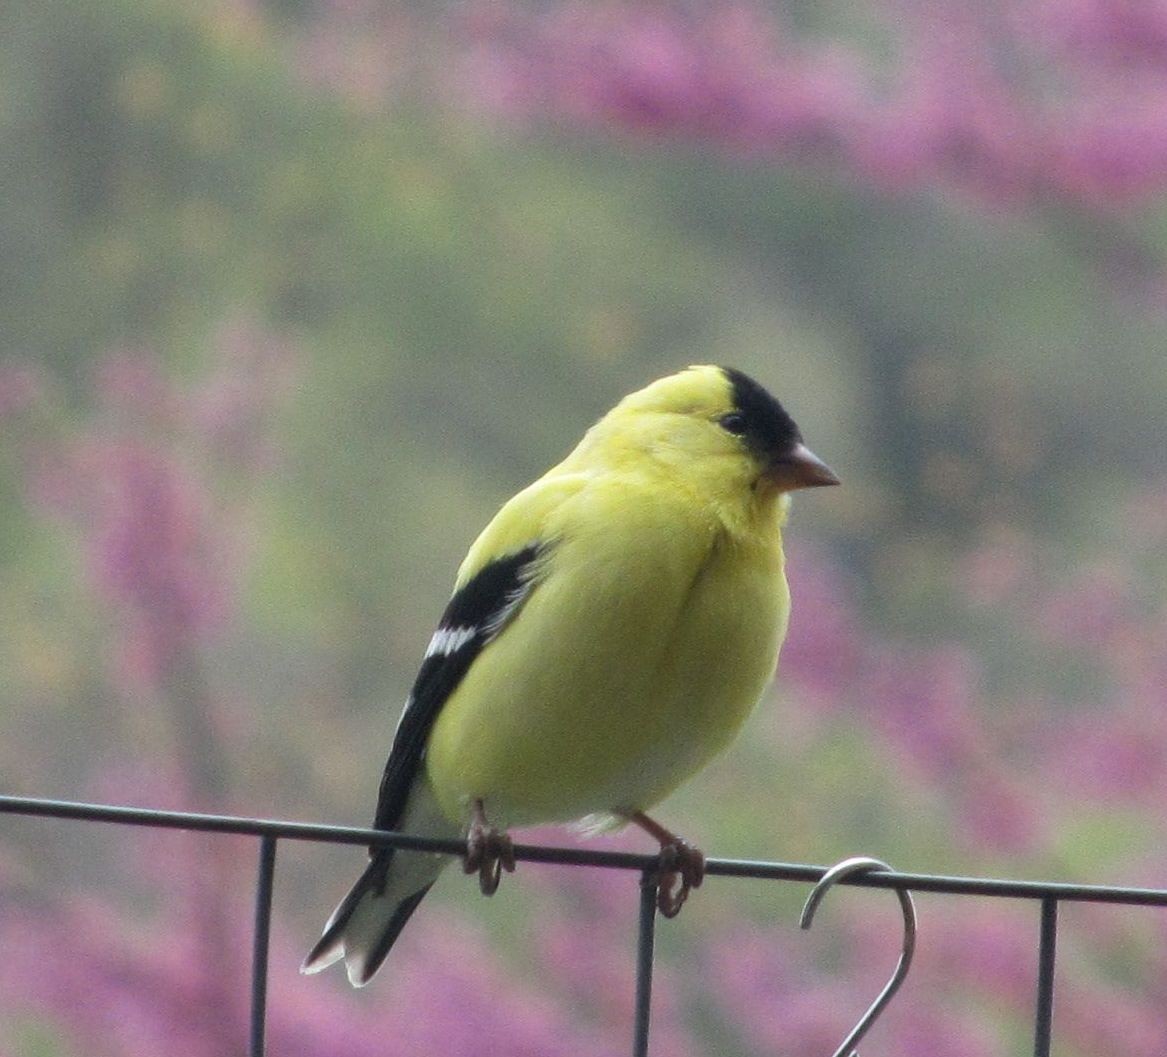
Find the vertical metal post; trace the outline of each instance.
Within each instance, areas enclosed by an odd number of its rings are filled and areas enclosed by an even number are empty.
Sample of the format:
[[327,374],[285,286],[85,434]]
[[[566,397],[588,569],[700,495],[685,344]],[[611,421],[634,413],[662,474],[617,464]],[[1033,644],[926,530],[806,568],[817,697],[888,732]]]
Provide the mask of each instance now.
[[1051,1050],[1054,995],[1054,978],[1057,930],[1058,900],[1048,896],[1041,899],[1041,924],[1040,928],[1034,1057],[1049,1057]]
[[643,872],[640,883],[640,893],[633,1057],[647,1057],[651,1007],[651,999],[658,884],[658,873],[656,868]]
[[261,841],[256,893],[251,990],[249,1057],[263,1057],[265,1048],[266,1000],[271,913],[277,838],[273,836],[262,836]]

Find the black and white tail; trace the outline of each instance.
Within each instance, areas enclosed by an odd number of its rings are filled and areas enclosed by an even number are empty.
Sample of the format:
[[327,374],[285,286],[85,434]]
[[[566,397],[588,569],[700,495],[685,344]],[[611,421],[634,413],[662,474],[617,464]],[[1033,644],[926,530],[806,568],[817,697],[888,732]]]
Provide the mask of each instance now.
[[[350,982],[358,988],[367,984],[380,967],[403,928],[442,870],[452,860],[448,855],[388,849],[377,852],[361,876],[330,917],[322,935],[301,965],[301,972],[309,974],[319,972],[343,957]],[[410,832],[443,837],[456,837],[457,831],[437,810],[430,797],[424,794],[412,797],[402,828]]]

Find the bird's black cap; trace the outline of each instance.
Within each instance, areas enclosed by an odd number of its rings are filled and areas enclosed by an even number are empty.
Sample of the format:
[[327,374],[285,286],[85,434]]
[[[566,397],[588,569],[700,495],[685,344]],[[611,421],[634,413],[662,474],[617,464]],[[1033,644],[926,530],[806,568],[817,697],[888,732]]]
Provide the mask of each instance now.
[[739,370],[729,367],[720,368],[730,383],[734,408],[746,418],[744,436],[749,447],[760,456],[773,456],[787,454],[802,441],[800,431],[791,417],[777,400],[761,385]]

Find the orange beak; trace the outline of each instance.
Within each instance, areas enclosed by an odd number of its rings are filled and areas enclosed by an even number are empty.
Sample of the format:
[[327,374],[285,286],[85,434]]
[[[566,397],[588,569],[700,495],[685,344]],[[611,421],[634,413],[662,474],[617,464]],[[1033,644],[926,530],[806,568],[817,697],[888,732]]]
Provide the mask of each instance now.
[[835,485],[840,483],[839,479],[829,467],[803,444],[799,443],[788,453],[772,461],[764,476],[781,491],[791,491],[805,488]]

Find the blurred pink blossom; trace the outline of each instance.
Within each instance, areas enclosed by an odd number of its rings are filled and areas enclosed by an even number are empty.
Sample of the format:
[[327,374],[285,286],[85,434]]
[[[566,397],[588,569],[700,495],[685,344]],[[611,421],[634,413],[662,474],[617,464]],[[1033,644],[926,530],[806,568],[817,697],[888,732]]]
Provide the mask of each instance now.
[[750,1047],[761,1052],[831,1052],[849,1028],[844,1011],[851,1007],[847,987],[807,967],[806,960],[776,929],[749,929],[739,925],[716,937],[704,951],[703,972],[712,996],[728,1022]]
[[881,1024],[881,1029],[891,1037],[893,1045],[883,1047],[885,1053],[923,1057],[998,1057],[1001,1051],[994,1033],[975,1013],[950,1009],[934,1002],[926,1007],[905,1002],[890,1008],[886,1026]]
[[1126,572],[1113,563],[1107,566],[1098,565],[1078,571],[1063,585],[1044,593],[1033,607],[1032,618],[1036,632],[1050,642],[1082,650],[1104,651],[1125,625],[1131,615],[1131,596]]
[[1042,749],[1043,770],[1049,784],[1064,790],[1072,790],[1077,798],[1087,799],[1099,807],[1124,803],[1157,804],[1167,790],[1167,718],[1132,716],[1112,711],[1105,715],[1090,715],[1067,718],[1049,735]]
[[93,390],[96,407],[118,430],[164,428],[181,412],[181,394],[168,378],[162,363],[156,354],[146,349],[128,349],[109,354],[97,363],[93,372]]
[[[172,1051],[195,1057],[243,1051],[247,1036],[248,990],[243,957],[234,965],[207,966],[195,919],[163,911],[146,926],[84,899],[41,908],[9,892],[0,921],[5,957],[0,974],[6,1017],[33,1014],[51,1018],[80,1049],[120,1057]],[[433,914],[419,922],[400,957],[385,971],[394,975],[377,1005],[355,1003],[349,995],[297,974],[300,951],[277,927],[273,938],[267,1035],[272,1052],[301,1057],[337,1052],[360,1057],[384,1054],[387,1037],[400,1057],[424,1057],[437,1052],[555,1057],[586,1052],[605,1057],[623,1052],[624,1032],[611,1039],[593,1025],[576,1024],[565,1010],[501,970],[498,957],[468,925]],[[234,920],[241,954],[246,952],[250,917],[242,907]]]
[[208,492],[189,466],[143,437],[91,435],[80,437],[56,458],[43,460],[31,488],[49,511],[70,521],[81,531],[89,576],[115,626],[121,629],[119,672],[129,686],[154,685],[172,669],[183,651],[224,620],[230,597],[228,538],[218,530]]
[[394,99],[413,80],[418,44],[418,28],[406,7],[371,4],[361,1],[321,0],[311,6],[316,9],[293,53],[297,74],[311,83],[337,91],[362,109],[372,109]]
[[1003,767],[984,763],[959,781],[957,820],[959,839],[964,846],[985,851],[1023,855],[1039,848],[1044,840],[1048,839],[1051,821],[1045,804],[1035,797],[1032,788],[1023,778]]
[[[984,10],[949,2],[921,5],[872,0],[867,13],[887,36],[895,56],[891,63],[860,47],[801,34],[772,9],[752,2],[724,2],[701,8],[666,0],[650,4],[559,2],[536,7],[516,2],[475,5],[445,28],[443,70],[449,97],[520,120],[614,127],[653,137],[674,137],[772,157],[829,164],[888,189],[950,183],[999,202],[1020,204],[1053,196],[1105,211],[1121,200],[1147,197],[1167,181],[1167,82],[1162,5],[1096,0],[1032,0],[1012,8]],[[393,66],[387,47],[380,55],[381,67]]]
[[984,729],[975,708],[976,664],[967,651],[951,646],[927,653],[890,649],[881,650],[873,656],[871,668],[865,673],[864,718],[907,755],[915,765],[933,777],[952,777],[970,760],[979,759],[985,750]]
[[840,568],[809,548],[799,545],[791,549],[788,572],[792,598],[792,618],[780,659],[781,678],[797,681],[800,694],[807,690],[815,695],[811,701],[822,707],[837,708],[860,676],[866,657],[867,639],[847,583]]
[[[495,18],[468,20],[465,25],[472,48],[466,70],[468,98],[495,101],[512,114],[610,121],[643,132],[677,133],[699,141],[708,139],[744,148],[828,145],[839,139],[834,119],[857,108],[860,87],[843,54],[810,53],[804,56],[773,21],[747,5],[721,5],[713,16],[682,10],[676,5],[583,5],[567,3],[549,7],[537,15],[495,7]],[[471,83],[475,75],[484,77],[484,84]]]
[[1034,35],[1092,63],[1113,66],[1121,70],[1141,66],[1167,74],[1167,6],[1160,0],[1046,0],[1029,5],[1028,29]]
[[971,990],[1025,1013],[1030,1011],[1037,980],[1037,944],[1039,919],[1036,904],[1017,905],[997,900],[969,901],[948,913],[933,913],[928,919],[930,926],[920,945],[917,966],[922,976],[940,982],[946,993],[952,995],[968,994]]
[[186,396],[183,406],[184,424],[200,448],[215,459],[217,467],[249,475],[273,471],[277,454],[272,442],[272,422],[291,397],[296,380],[297,352],[286,339],[249,320],[237,320],[223,327],[216,338],[206,378]]
[[[844,952],[843,965],[827,975],[810,964],[808,936],[764,927],[733,930],[709,942],[704,975],[731,1032],[742,1039],[748,1052],[775,1053],[832,1053],[882,984],[881,965],[891,968],[899,942],[885,931],[868,928],[854,913],[844,913],[840,943]],[[882,1016],[862,1046],[863,1052],[920,1057],[996,1057],[992,1037],[974,1018],[963,1018],[931,994],[925,1002],[908,986]],[[840,930],[838,910],[830,927]]]
[[1062,980],[1059,984],[1057,1030],[1060,1038],[1072,1039],[1080,1052],[1094,1054],[1121,1054],[1125,1057],[1158,1057],[1167,1051],[1167,1028],[1157,1004],[1150,1004],[1125,989],[1095,982],[1088,985],[1075,981]]
[[243,511],[225,485],[231,474],[249,476],[271,469],[270,421],[286,392],[291,353],[286,344],[251,324],[228,328],[219,339],[214,373],[203,383],[183,388],[169,378],[160,358],[144,350],[123,351],[98,361],[93,378],[94,415],[91,423],[35,455],[28,468],[29,494],[44,510],[74,526],[80,537],[90,580],[120,634],[118,671],[126,687],[156,687],[179,668],[229,618],[243,568]]
[[1016,532],[996,527],[987,532],[985,541],[976,545],[954,565],[954,584],[972,604],[982,607],[997,607],[1015,603],[1017,598],[1032,587],[1037,572],[1032,542]]
[[153,684],[173,668],[181,652],[224,621],[230,596],[231,541],[217,530],[212,503],[203,486],[178,461],[138,441],[88,444],[80,453],[83,477],[77,485],[93,489],[85,510],[89,566],[97,586],[115,612],[123,612],[127,626],[123,657],[130,678]]
[[[615,1038],[595,1025],[573,1022],[570,1005],[558,1004],[544,992],[530,990],[500,970],[500,957],[469,923],[430,915],[415,928],[412,924],[404,950],[393,953],[398,969],[386,1007],[381,1012],[403,1054],[454,1053],[513,1054],[525,1057],[562,1057],[584,1051],[613,1056],[624,1051],[626,1025],[617,1025]],[[607,981],[597,980],[597,988],[607,987]]]

